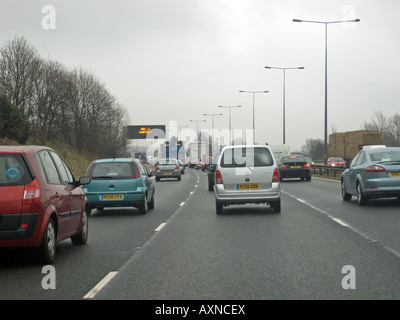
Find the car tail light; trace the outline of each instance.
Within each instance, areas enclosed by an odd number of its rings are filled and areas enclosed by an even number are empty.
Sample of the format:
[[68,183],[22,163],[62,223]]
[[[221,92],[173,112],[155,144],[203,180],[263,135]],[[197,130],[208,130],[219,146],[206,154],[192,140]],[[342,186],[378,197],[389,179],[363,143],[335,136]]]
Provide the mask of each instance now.
[[287,166],[283,164],[282,167],[282,168],[286,168]]
[[279,172],[278,168],[275,168],[273,175],[272,182],[278,182],[280,181]]
[[23,204],[25,205],[38,203],[40,199],[40,188],[37,179],[33,179],[31,183],[25,186],[24,190],[23,199]]
[[305,168],[309,168],[310,166],[310,164],[308,163],[304,165]]
[[157,165],[156,167],[156,171],[160,171],[160,167]]
[[136,174],[135,178],[137,179],[140,178],[140,173],[139,168],[137,164],[138,163],[133,162],[136,169]]
[[177,165],[176,164],[175,170],[179,170],[179,166]]
[[376,165],[372,165],[368,167],[364,170],[367,172],[386,172],[386,171],[383,167]]
[[215,177],[215,183],[218,184],[223,184],[223,181],[222,176],[220,170],[216,170]]

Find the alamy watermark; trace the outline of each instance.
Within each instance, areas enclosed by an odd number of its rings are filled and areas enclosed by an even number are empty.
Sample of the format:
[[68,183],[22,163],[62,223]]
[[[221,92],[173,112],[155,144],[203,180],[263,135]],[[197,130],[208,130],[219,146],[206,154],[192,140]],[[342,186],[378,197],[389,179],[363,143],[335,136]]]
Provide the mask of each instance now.
[[56,28],[56,10],[54,6],[50,5],[47,5],[43,6],[41,11],[43,16],[41,21],[41,25],[44,30],[55,30]]

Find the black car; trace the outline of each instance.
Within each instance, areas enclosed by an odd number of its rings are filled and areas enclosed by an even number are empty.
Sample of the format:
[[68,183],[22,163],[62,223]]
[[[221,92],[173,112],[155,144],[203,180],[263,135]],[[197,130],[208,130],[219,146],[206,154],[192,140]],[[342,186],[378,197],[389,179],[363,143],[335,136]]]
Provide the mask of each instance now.
[[209,191],[213,191],[214,181],[215,176],[215,172],[216,164],[212,163],[209,166],[207,176],[208,174],[208,189]]
[[291,155],[289,156],[284,156],[280,159],[279,168],[280,180],[282,181],[283,178],[300,178],[300,180],[304,180],[309,181],[311,180],[311,173],[310,164],[308,160],[304,156],[298,155]]

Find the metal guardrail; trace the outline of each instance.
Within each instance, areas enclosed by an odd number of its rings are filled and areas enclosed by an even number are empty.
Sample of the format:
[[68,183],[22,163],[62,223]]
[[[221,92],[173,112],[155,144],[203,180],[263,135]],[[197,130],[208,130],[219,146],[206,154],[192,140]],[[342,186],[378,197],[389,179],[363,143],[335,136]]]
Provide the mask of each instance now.
[[312,174],[318,176],[323,176],[327,177],[340,178],[341,174],[346,170],[346,167],[338,167],[326,165],[314,164],[311,167]]

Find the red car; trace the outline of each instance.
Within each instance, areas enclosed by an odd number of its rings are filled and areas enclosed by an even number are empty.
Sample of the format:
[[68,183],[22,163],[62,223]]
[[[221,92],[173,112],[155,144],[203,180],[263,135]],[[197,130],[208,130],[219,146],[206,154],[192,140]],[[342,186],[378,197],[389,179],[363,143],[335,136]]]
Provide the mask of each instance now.
[[327,163],[328,165],[333,166],[344,167],[346,166],[346,162],[343,158],[337,157],[330,157],[329,159],[328,157]]
[[82,178],[77,182],[72,173],[60,156],[51,148],[40,146],[0,146],[0,248],[32,247],[38,262],[48,264],[54,262],[56,251],[56,243],[71,237],[72,244],[86,244],[88,236],[88,218],[86,212],[87,201],[84,192],[79,186],[89,182],[89,178]]

